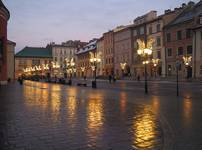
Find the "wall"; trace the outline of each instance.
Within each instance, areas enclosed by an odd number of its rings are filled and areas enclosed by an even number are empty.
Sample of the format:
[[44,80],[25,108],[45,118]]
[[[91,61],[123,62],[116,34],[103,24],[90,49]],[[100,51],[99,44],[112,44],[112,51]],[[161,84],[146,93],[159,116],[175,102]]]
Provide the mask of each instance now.
[[7,69],[8,67],[7,72],[8,78],[10,78],[12,80],[16,79],[15,78],[15,64],[14,60],[15,62],[14,58],[15,48],[15,43],[8,41],[7,46],[7,58],[8,56],[7,63]]

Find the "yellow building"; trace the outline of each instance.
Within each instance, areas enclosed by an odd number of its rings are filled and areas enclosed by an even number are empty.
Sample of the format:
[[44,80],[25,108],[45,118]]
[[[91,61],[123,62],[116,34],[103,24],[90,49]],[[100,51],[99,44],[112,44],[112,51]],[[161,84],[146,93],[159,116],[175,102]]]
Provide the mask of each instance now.
[[[15,55],[15,76],[16,80],[19,76],[25,75],[24,69],[36,66],[42,66],[44,64],[50,64],[52,61],[52,53],[51,49],[47,48],[30,47],[26,47],[23,49]],[[37,71],[31,72],[30,70],[29,75],[41,75],[46,76],[49,72],[50,74],[50,70],[45,71],[45,73],[42,69],[41,71]]]

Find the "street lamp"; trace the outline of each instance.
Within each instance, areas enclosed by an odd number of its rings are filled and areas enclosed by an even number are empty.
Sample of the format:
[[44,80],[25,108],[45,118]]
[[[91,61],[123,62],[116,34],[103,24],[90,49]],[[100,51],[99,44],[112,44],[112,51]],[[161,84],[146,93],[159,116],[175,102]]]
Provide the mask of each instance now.
[[65,60],[66,62],[67,71],[70,75],[69,81],[69,85],[72,85],[72,73],[74,72],[75,73],[76,72],[75,67],[75,65],[74,58],[71,58],[70,60],[66,58]]
[[149,93],[148,92],[147,76],[147,66],[149,63],[149,59],[152,54],[152,45],[154,41],[152,40],[154,39],[149,39],[147,43],[147,47],[145,44],[145,42],[139,39],[137,41],[139,48],[137,51],[137,53],[141,58],[142,56],[143,62],[143,63],[145,70],[144,68],[145,72],[145,94]]
[[191,76],[189,72],[190,66],[191,68],[192,56],[184,56],[183,59],[183,61],[186,67],[187,71],[187,79]]
[[97,88],[96,81],[96,77],[97,79],[96,74],[97,68],[97,64],[101,62],[100,54],[98,53],[94,53],[90,52],[90,60],[92,68],[92,70],[94,73],[94,81],[92,81],[92,88]]
[[152,62],[155,69],[155,78],[157,74],[157,67],[160,61],[160,59],[156,58],[158,59],[152,59]]
[[82,77],[84,77],[85,67],[81,67],[82,75]]
[[128,63],[120,63],[120,65],[122,72],[122,76],[124,79],[124,71],[127,64]]

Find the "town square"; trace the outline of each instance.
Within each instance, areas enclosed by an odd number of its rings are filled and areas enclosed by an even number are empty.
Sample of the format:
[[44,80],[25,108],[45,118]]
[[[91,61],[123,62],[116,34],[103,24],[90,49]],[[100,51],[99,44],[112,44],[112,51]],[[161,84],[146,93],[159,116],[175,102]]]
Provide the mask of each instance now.
[[[202,47],[202,0],[190,1],[178,1],[162,2],[158,0],[151,2],[145,1],[118,0],[98,1],[88,0],[84,2],[80,0],[55,2],[54,0],[29,1],[23,0],[16,1],[8,0],[0,0],[0,150],[202,150]],[[144,6],[141,11],[140,6]]]

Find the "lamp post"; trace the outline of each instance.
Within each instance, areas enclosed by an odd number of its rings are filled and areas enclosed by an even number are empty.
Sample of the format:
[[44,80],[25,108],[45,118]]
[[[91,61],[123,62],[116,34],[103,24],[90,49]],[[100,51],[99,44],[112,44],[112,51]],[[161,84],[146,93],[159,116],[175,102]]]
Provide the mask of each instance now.
[[75,66],[74,58],[71,58],[70,60],[66,58],[65,60],[66,62],[67,71],[69,72],[70,76],[69,81],[69,85],[72,85],[72,74],[75,70],[76,73]]
[[124,71],[127,64],[128,63],[120,63],[120,65],[122,72],[122,76],[124,79]]
[[84,77],[85,67],[81,67],[82,75],[82,79]]
[[137,51],[137,53],[143,60],[144,69],[145,75],[145,94],[148,94],[148,90],[147,77],[147,66],[149,63],[149,59],[152,54],[152,49],[153,39],[150,39],[147,44],[147,47],[144,42],[145,41],[139,40],[137,40],[139,48]]
[[189,72],[190,66],[191,68],[192,56],[184,56],[183,59],[183,61],[186,67],[187,71],[187,79],[191,76]]
[[160,60],[158,59],[152,59],[152,61],[155,71],[154,69],[155,75],[155,79],[157,75],[157,67],[159,63]]
[[180,61],[178,59],[176,62],[176,84],[177,82],[176,87],[176,92],[178,93],[176,93],[178,97],[179,95],[179,73]]
[[97,68],[97,64],[101,62],[100,55],[98,53],[94,53],[90,52],[90,59],[92,70],[94,73],[94,81],[92,81],[92,88],[97,88],[96,79],[97,78],[96,75]]
[[53,73],[54,73],[55,77],[55,83],[56,81],[56,76],[54,72],[56,70],[54,69],[59,69],[60,68],[60,64],[59,66],[58,62],[52,62]]

